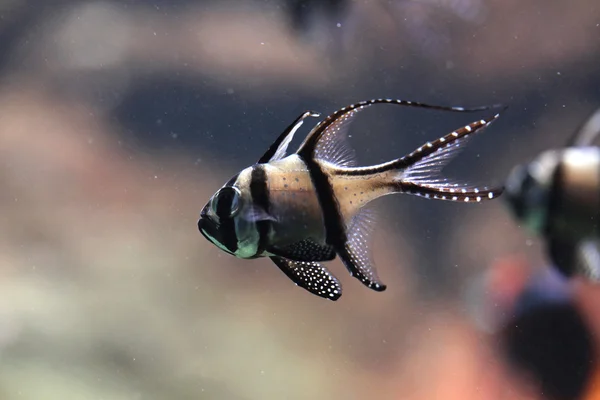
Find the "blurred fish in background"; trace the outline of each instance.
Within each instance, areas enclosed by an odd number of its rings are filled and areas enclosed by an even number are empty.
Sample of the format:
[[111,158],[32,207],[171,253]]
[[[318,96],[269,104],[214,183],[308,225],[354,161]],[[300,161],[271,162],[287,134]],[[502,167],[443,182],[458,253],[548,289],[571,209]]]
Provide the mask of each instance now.
[[564,148],[545,151],[528,164],[514,167],[507,181],[507,203],[517,220],[523,223],[525,228],[542,237],[549,257],[558,270],[568,277],[579,274],[595,281],[600,280],[600,189],[600,147],[592,146],[600,134],[600,109],[593,113],[569,139]]
[[486,311],[473,319],[478,324],[485,322],[487,330],[496,342],[496,354],[508,367],[507,378],[514,390],[529,398],[553,400],[580,399],[595,399],[600,395],[598,359],[599,339],[597,306],[591,308],[585,303],[597,302],[600,291],[592,285],[584,284],[580,281],[574,284],[553,268],[538,268],[528,273],[521,257],[514,255],[494,263],[486,274],[486,279],[479,282],[480,293],[477,299]]
[[[564,146],[564,132],[570,132],[600,100],[597,38],[600,7],[597,1],[549,2],[540,0],[472,2],[474,23],[454,15],[457,2],[430,6],[442,33],[438,43],[451,45],[445,54],[424,58],[422,42],[414,41],[403,25],[375,1],[355,1],[343,13],[350,18],[328,26],[335,32],[356,29],[335,52],[322,51],[330,36],[314,34],[314,43],[294,33],[283,1],[248,1],[0,0],[0,301],[0,398],[5,399],[292,399],[517,399],[519,394],[488,337],[470,319],[462,297],[470,279],[507,254],[523,252],[526,271],[545,264],[538,243],[516,225],[502,203],[492,202],[454,212],[452,205],[409,198],[383,199],[377,204],[386,214],[374,239],[379,271],[386,276],[387,292],[349,296],[341,303],[324,302],[285,285],[258,261],[239,268],[234,259],[198,242],[197,211],[227,178],[251,162],[272,140],[272,133],[307,108],[325,110],[363,98],[398,96],[436,104],[510,103],[512,117],[498,120],[495,128],[504,141],[482,140],[446,171],[476,182],[504,177],[512,167],[548,149]],[[396,113],[379,109],[355,124],[350,141],[361,164],[377,164],[414,148],[428,139],[462,124],[457,117],[420,111]],[[585,301],[592,324],[599,324],[594,300]],[[347,289],[360,291],[360,282],[350,281]],[[414,4],[425,15],[430,4]],[[331,272],[344,269],[334,261]]]

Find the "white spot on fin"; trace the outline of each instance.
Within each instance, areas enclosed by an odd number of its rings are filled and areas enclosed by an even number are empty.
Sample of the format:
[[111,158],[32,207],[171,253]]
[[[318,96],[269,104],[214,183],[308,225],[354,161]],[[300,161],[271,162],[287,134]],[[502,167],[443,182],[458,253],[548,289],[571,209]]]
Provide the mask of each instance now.
[[347,242],[345,247],[347,255],[341,254],[340,257],[349,271],[366,286],[377,291],[382,291],[387,288],[378,277],[371,251],[371,240],[374,229],[376,215],[370,208],[363,208],[353,217],[348,226],[347,233]]

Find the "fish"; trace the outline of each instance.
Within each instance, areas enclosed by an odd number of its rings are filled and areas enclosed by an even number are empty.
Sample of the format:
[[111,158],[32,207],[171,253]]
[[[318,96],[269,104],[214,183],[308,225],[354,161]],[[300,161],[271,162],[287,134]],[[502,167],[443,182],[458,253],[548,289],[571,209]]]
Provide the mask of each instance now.
[[564,277],[582,276],[592,281],[600,281],[600,177],[600,147],[593,144],[600,134],[600,108],[589,116],[574,132],[567,140],[563,147],[546,150],[535,157],[531,162],[514,166],[506,180],[506,203],[517,222],[522,223],[527,230],[542,239],[546,255]]
[[269,257],[280,270],[298,286],[317,296],[335,301],[342,296],[341,282],[322,264],[339,257],[349,273],[367,287],[378,292],[386,290],[386,286],[378,276],[371,250],[376,215],[369,203],[382,196],[397,193],[409,194],[425,198],[468,203],[478,203],[497,198],[503,191],[503,187],[479,187],[466,183],[452,181],[441,176],[441,170],[475,136],[499,117],[500,111],[488,118],[475,121],[433,141],[429,141],[403,157],[373,166],[357,166],[354,150],[348,144],[348,128],[359,113],[370,107],[383,104],[457,112],[471,112],[489,110],[488,106],[471,108],[439,106],[397,99],[375,99],[356,103],[339,109],[314,126],[294,153],[287,155],[287,149],[295,133],[308,117],[319,118],[320,114],[313,111],[304,111],[282,132],[255,164],[234,175],[212,196],[200,212],[198,228],[204,237],[226,253],[242,259]]
[[513,294],[513,305],[503,311],[506,319],[493,335],[494,341],[497,345],[498,356],[510,373],[509,385],[519,382],[518,386],[529,388],[527,397],[551,400],[597,398],[597,389],[593,383],[597,375],[596,330],[591,321],[593,317],[582,303],[581,287],[576,289],[554,269],[544,269],[535,272],[518,292]]

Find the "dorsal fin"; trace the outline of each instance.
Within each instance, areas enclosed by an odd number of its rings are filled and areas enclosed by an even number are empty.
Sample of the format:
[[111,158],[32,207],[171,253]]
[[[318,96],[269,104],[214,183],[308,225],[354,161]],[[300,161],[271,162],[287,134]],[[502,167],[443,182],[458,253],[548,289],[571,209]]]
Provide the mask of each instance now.
[[258,163],[265,163],[281,159],[285,157],[287,148],[292,140],[295,133],[301,126],[307,117],[319,117],[321,114],[311,111],[305,111],[292,122],[280,135],[273,143],[258,161]]
[[347,162],[351,159],[352,152],[345,143],[345,138],[348,126],[358,112],[372,105],[379,104],[387,104],[455,112],[473,112],[486,110],[496,106],[488,106],[469,108],[440,106],[417,102],[394,99],[373,99],[353,104],[336,111],[321,122],[310,132],[305,140],[301,145],[297,152],[301,157],[305,158],[318,156],[322,157],[325,156],[334,159],[336,157]]
[[600,108],[591,114],[580,127],[579,127],[568,141],[566,147],[570,147],[574,146],[579,147],[583,147],[592,146],[593,142],[600,136]]
[[[362,231],[371,225],[360,222],[368,217],[367,213],[359,213],[356,220],[347,228],[342,216],[332,187],[327,176],[316,160],[316,156],[325,157],[340,157],[347,154],[340,146],[344,145],[341,140],[337,140],[335,136],[340,134],[344,135],[349,124],[358,111],[375,104],[389,104],[433,109],[458,112],[468,112],[485,110],[489,107],[470,108],[437,106],[408,101],[388,99],[375,99],[354,104],[339,110],[330,115],[313,129],[299,148],[297,153],[305,162],[316,190],[324,219],[326,234],[326,243],[334,248],[351,274],[373,290],[382,291],[386,288],[380,281],[376,274],[368,254],[362,250],[364,234]],[[324,135],[327,139],[323,145],[319,144]]]
[[315,158],[332,163],[338,166],[347,167],[351,167],[356,165],[354,149],[347,144],[348,133],[348,129],[356,114],[365,108],[369,105],[357,108],[349,111],[341,116],[330,124],[325,130],[319,142],[317,143],[314,154]]

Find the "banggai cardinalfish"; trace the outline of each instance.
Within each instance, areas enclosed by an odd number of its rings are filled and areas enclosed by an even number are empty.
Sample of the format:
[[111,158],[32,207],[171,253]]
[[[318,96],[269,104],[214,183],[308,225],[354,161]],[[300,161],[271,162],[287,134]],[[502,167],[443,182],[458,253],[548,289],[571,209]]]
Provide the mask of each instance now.
[[286,156],[286,150],[295,133],[307,117],[319,117],[319,113],[307,111],[300,115],[274,142],[256,164],[241,171],[216,192],[201,211],[198,228],[205,237],[225,252],[244,259],[268,257],[297,285],[320,297],[336,301],[342,294],[341,284],[321,263],[339,257],[350,273],[368,287],[381,292],[387,288],[378,277],[371,254],[370,241],[374,226],[374,213],[364,205],[382,196],[395,193],[405,193],[433,199],[472,203],[493,199],[502,194],[503,188],[474,187],[468,184],[452,182],[441,176],[441,170],[475,134],[480,132],[498,118],[499,114],[473,122],[436,140],[426,143],[404,157],[374,166],[356,167],[354,152],[346,142],[348,126],[359,112],[374,105],[387,104],[460,112],[484,111],[490,107],[471,108],[438,106],[408,101],[388,99],[375,99],[357,103],[343,108],[330,115],[313,128],[295,153]]

